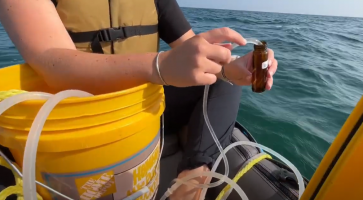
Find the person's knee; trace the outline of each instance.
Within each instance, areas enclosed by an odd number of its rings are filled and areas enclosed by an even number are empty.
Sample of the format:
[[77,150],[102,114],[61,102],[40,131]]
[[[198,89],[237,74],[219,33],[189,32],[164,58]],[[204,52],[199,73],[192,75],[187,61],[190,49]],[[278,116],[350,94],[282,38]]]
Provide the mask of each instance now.
[[242,87],[237,85],[231,85],[221,80],[218,80],[215,84],[211,85],[209,91],[209,99],[214,98],[212,99],[220,97],[222,98],[237,99],[238,99],[241,97],[242,89]]

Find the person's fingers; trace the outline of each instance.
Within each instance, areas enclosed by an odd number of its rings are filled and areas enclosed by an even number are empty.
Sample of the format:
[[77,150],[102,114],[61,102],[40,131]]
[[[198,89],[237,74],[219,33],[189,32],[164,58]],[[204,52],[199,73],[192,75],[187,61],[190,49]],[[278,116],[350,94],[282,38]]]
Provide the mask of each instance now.
[[268,54],[269,66],[269,70],[271,74],[272,77],[275,73],[277,69],[277,61],[274,57],[274,51],[270,49],[268,49]]
[[206,52],[206,57],[211,60],[215,61],[215,62],[220,64],[223,65],[229,63],[231,60],[231,51],[228,49],[218,45],[208,45],[205,50]]
[[245,56],[240,57],[233,62],[237,62],[240,67],[244,67],[245,68],[251,73],[252,71],[253,65],[252,67],[253,63],[253,52],[248,52],[250,53],[243,55]]
[[271,77],[272,78],[268,78],[267,81],[265,88],[268,90],[270,90],[272,88],[273,82],[273,78]]
[[236,62],[237,66],[238,64],[239,71],[239,75],[237,76],[242,77],[246,78],[250,76],[252,77],[252,75],[251,71],[247,68],[247,64],[245,64],[249,62],[248,57],[245,58],[248,60],[243,61],[242,59],[240,62]]
[[274,57],[274,51],[272,49],[268,49],[268,60],[272,61],[272,60],[276,59]]
[[224,47],[230,50],[234,49],[233,48],[232,44],[230,43],[217,43],[213,44],[216,45]]
[[201,85],[210,85],[214,84],[217,80],[217,76],[215,74],[209,73],[200,73],[199,76],[195,77],[197,78],[197,82]]
[[268,54],[269,66],[267,74],[267,78],[266,89],[269,90],[272,88],[273,82],[273,76],[277,70],[278,62],[274,57],[274,51],[270,49],[268,49]]
[[225,65],[225,76],[230,80],[234,82],[235,84],[240,85],[249,85],[251,82],[252,77],[252,73],[247,69],[246,64],[247,61],[246,58],[240,57],[242,58],[239,58],[227,65]]
[[217,74],[221,71],[222,67],[222,65],[212,60],[206,59],[205,59],[201,65],[201,69],[204,73]]
[[245,58],[246,60],[246,67],[248,71],[252,72],[253,70],[253,52],[250,52],[244,56],[247,58]]
[[200,35],[206,40],[210,43],[220,43],[226,41],[236,43],[239,45],[246,45],[246,40],[237,32],[229,28],[223,27],[225,28],[221,28],[210,30],[210,31],[199,34]]
[[232,82],[237,85],[245,85],[243,86],[251,85],[252,81],[252,75],[248,75],[247,77],[243,77],[242,79],[242,77],[239,79],[233,80]]
[[273,59],[270,65],[268,71],[268,75],[266,76],[271,77],[276,73],[277,69],[278,61],[275,59]]

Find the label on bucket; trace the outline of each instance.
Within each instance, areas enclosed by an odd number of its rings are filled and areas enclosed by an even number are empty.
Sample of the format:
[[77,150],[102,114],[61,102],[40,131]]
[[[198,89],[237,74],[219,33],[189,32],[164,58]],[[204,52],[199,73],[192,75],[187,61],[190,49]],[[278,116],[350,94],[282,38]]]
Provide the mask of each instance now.
[[155,149],[146,160],[137,166],[124,173],[119,174],[115,176],[116,181],[121,184],[122,189],[113,194],[114,199],[122,199],[142,189],[147,185],[150,191],[137,198],[137,200],[148,200],[152,198],[157,190],[159,183],[159,166],[158,161],[160,153],[159,142]]
[[[122,199],[135,193],[139,193],[137,200],[150,200],[155,196],[159,183],[159,166],[158,162],[160,153],[160,147],[159,136],[157,136],[150,144],[132,157],[112,166],[107,166],[90,172],[86,172],[71,174],[43,174],[47,184],[56,190],[74,199],[87,200],[96,200],[94,199],[111,200]],[[53,196],[53,200],[57,200],[57,196]],[[140,191],[146,191],[143,193]]]
[[78,191],[80,195],[80,199],[85,200],[97,199],[98,198],[109,195],[116,192],[116,189],[114,175],[113,171],[111,170],[112,171],[105,172],[101,174],[94,175],[90,177],[76,179],[75,181]]

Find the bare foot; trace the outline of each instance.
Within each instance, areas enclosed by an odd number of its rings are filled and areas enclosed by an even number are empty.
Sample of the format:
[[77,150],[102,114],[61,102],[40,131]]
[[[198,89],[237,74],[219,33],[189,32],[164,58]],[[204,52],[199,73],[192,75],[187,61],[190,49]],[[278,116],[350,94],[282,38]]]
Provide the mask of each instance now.
[[[179,188],[177,188],[169,198],[171,200],[198,200],[202,189],[201,188],[197,188],[190,186],[182,184]],[[192,174],[205,171],[210,171],[208,167],[204,165],[204,166],[191,170],[186,170],[182,172],[178,175],[178,178],[182,178],[191,174]],[[198,184],[203,184],[205,181],[207,177],[201,176],[190,180],[187,182]]]

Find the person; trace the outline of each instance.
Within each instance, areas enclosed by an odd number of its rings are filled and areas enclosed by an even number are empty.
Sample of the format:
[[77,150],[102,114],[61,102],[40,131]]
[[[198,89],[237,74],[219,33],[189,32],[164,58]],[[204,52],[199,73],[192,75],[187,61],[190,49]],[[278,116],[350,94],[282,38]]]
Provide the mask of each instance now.
[[[231,43],[219,44],[226,41],[243,45],[247,43],[240,34],[228,28],[218,28],[198,34],[194,33],[176,1],[168,0],[98,1],[37,0],[32,1],[12,0],[0,0],[0,21],[23,58],[45,81],[49,86],[59,90],[76,89],[87,91],[94,94],[100,94],[118,91],[137,86],[148,82],[164,85],[166,102],[165,119],[165,130],[166,134],[187,130],[183,159],[178,168],[178,177],[180,178],[194,172],[209,170],[219,152],[205,124],[202,111],[202,101],[204,85],[211,85],[208,101],[208,115],[222,146],[228,145],[237,115],[242,85],[251,85],[252,52],[236,59],[231,59]],[[183,185],[170,198],[171,200],[188,199],[197,199],[200,191]],[[266,89],[271,89],[273,82],[273,76],[277,69],[277,63],[273,51],[269,49],[269,68]],[[164,52],[159,52],[159,37],[172,48]],[[198,178],[190,181],[202,184],[204,178]]]

